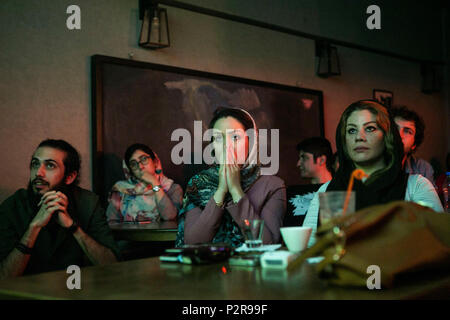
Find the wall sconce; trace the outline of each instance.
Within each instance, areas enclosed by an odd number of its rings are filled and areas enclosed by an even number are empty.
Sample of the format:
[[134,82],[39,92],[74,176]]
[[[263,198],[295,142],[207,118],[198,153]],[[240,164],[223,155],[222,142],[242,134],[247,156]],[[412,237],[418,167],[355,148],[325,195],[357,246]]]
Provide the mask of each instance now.
[[168,22],[167,11],[166,9],[158,7],[157,1],[153,0],[139,0],[139,16],[142,23],[140,35],[139,46],[150,49],[158,49],[168,47],[170,46],[170,42]]
[[422,92],[427,94],[431,94],[435,92],[440,92],[441,88],[441,79],[436,66],[430,63],[422,63],[421,65],[422,87]]
[[331,46],[328,42],[316,40],[315,43],[315,49],[316,63],[317,67],[316,72],[317,76],[321,77],[326,78],[337,75],[341,75],[339,59],[336,47]]

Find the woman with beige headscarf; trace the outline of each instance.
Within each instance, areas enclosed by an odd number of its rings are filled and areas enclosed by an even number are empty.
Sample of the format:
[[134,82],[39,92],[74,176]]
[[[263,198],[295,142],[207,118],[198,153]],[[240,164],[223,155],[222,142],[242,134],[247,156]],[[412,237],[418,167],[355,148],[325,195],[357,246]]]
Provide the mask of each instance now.
[[257,130],[254,120],[248,112],[242,109],[234,108],[219,108],[214,114],[209,127],[212,131],[213,147],[216,164],[194,176],[188,183],[178,219],[179,223],[176,245],[204,243],[210,242],[217,243],[227,243],[234,247],[240,246],[245,240],[241,230],[244,220],[259,219],[264,220],[263,243],[280,243],[280,229],[286,208],[286,193],[284,181],[275,176],[261,175],[258,159],[258,141]]

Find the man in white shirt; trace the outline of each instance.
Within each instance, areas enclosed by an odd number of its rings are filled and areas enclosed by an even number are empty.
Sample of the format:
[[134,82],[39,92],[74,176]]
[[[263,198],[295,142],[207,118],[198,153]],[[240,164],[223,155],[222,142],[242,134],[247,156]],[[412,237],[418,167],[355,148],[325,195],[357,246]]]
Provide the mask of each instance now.
[[299,156],[297,166],[300,170],[301,177],[310,180],[311,184],[288,186],[287,191],[287,212],[283,224],[285,226],[295,226],[302,225],[304,218],[314,194],[322,184],[332,179],[332,175],[333,155],[330,142],[326,139],[321,137],[312,137],[302,141],[297,145],[297,149]]

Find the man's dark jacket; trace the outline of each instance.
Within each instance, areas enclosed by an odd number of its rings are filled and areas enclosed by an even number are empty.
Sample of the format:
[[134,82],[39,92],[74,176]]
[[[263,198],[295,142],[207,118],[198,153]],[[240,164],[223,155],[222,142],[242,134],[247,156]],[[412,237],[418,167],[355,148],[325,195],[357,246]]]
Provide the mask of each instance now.
[[[70,265],[84,266],[91,264],[73,234],[55,222],[58,214],[54,214],[47,226],[42,228],[37,238],[28,264],[24,274],[31,274],[65,269]],[[99,197],[92,192],[73,186],[69,199],[69,213],[76,222],[80,225],[81,229],[100,244],[111,249],[117,258],[119,258],[119,251],[107,223],[104,210],[100,204]],[[20,189],[0,205],[0,261],[4,260],[14,248],[27,230],[31,221],[37,213],[37,209],[33,210],[28,190]]]

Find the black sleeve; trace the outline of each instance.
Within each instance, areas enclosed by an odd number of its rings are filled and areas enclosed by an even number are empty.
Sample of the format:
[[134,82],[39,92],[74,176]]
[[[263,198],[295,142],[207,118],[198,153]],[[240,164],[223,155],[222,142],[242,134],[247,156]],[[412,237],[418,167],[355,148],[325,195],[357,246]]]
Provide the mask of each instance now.
[[112,250],[118,260],[120,260],[120,252],[118,247],[115,241],[111,230],[108,225],[106,217],[105,210],[101,206],[98,198],[94,205],[94,210],[89,223],[87,230],[84,230],[86,233],[100,244]]
[[13,224],[9,218],[7,209],[2,205],[0,208],[0,263],[4,260],[14,248],[17,243],[21,237],[14,228]]

